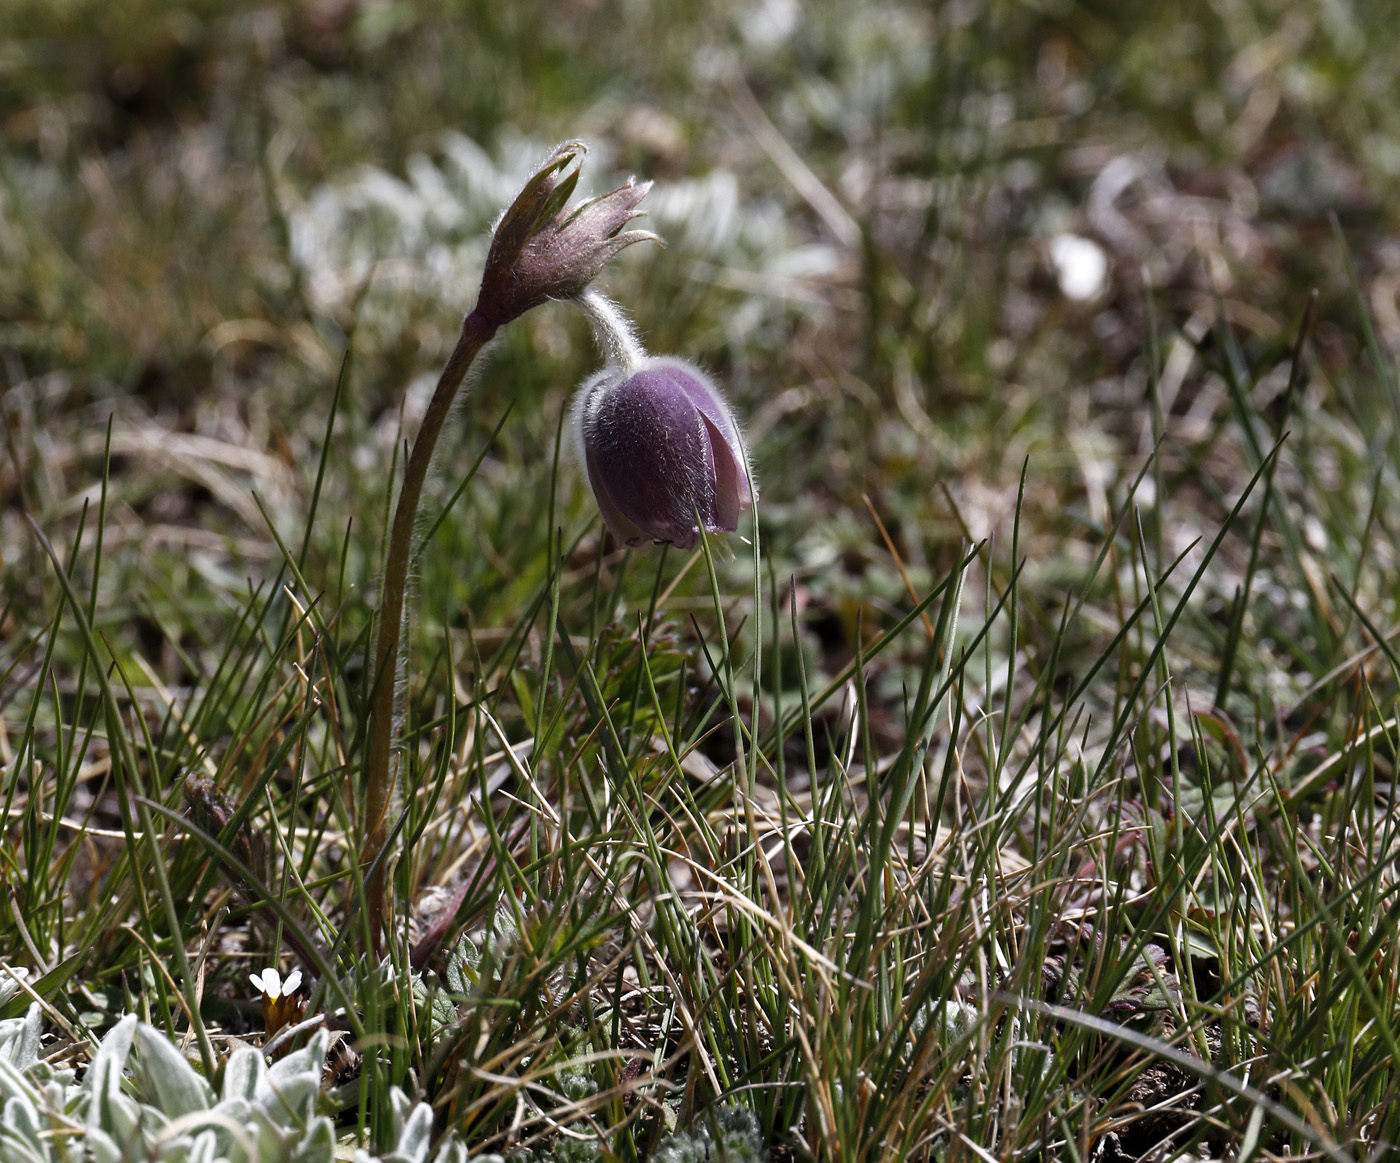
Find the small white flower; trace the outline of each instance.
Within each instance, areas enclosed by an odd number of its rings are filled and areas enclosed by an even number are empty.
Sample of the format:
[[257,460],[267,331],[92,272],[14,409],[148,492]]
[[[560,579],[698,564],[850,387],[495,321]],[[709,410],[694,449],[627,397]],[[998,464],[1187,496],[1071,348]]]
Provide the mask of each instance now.
[[293,969],[283,981],[275,968],[268,967],[259,974],[250,974],[250,979],[255,988],[273,1002],[281,997],[293,995],[301,983],[302,976],[299,969]]

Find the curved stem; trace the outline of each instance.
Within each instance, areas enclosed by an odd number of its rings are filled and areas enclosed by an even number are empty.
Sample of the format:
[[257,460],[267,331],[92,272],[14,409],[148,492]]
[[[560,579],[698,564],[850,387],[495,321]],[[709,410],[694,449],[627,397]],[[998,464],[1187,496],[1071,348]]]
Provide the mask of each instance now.
[[609,359],[620,366],[625,376],[635,375],[646,356],[645,350],[636,336],[633,324],[618,305],[591,287],[578,296],[577,302],[590,318],[598,345]]
[[[372,863],[384,848],[390,806],[398,780],[398,766],[394,761],[396,687],[412,546],[422,491],[438,439],[472,362],[495,333],[496,327],[474,311],[464,319],[462,333],[440,377],[408,457],[392,523],[384,569],[365,765],[362,868]],[[382,866],[367,886],[372,935],[377,948],[385,913],[384,873]]]

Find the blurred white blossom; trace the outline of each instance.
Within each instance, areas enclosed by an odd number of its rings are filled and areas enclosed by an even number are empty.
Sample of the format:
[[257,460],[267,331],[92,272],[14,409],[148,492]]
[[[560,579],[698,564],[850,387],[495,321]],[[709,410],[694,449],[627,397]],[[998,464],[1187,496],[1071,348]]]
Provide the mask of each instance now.
[[1102,247],[1092,240],[1078,235],[1066,233],[1056,236],[1050,243],[1051,258],[1060,288],[1067,298],[1077,301],[1087,301],[1095,298],[1105,289],[1108,272],[1108,258]]

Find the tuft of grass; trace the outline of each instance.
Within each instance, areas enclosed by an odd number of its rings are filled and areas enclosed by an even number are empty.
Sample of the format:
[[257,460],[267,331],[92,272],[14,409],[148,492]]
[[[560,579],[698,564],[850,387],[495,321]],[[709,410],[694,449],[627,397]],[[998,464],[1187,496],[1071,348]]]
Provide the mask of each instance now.
[[[474,4],[216,7],[153,0],[113,38],[106,10],[22,4],[0,62],[0,416],[0,1021],[26,1057],[24,1093],[146,1022],[221,1096],[242,1042],[322,1077],[318,1111],[347,1153],[393,1154],[410,1134],[436,1152],[627,1160],[714,1157],[760,1144],[775,1158],[866,1159],[1381,1156],[1399,1140],[1395,764],[1400,735],[1396,360],[1394,22],[1365,3],[1337,13],[1288,2],[1268,27],[1244,6],[1129,5],[1118,12],[882,3],[694,9],[660,3],[624,28],[620,11]],[[495,344],[426,481],[404,702],[404,795],[381,860],[402,908],[376,957],[359,854],[375,608],[395,479],[480,267],[486,228],[542,143],[578,133],[596,139],[599,170],[657,178],[652,214],[667,251],[623,258],[607,278],[649,339],[712,369],[747,420],[765,502],[741,540],[684,554],[613,547],[560,448],[566,400],[593,360],[583,320],[550,305]],[[1106,260],[1101,287],[1076,299],[1053,256],[1071,234]],[[247,984],[265,965],[306,978],[284,1015]],[[161,1089],[143,1065],[130,1085],[158,1122]]]

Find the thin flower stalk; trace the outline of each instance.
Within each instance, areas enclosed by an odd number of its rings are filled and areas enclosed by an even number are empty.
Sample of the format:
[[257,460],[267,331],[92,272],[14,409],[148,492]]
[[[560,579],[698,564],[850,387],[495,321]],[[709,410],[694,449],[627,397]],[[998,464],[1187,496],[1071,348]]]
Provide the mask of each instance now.
[[[441,374],[408,456],[390,531],[382,583],[365,764],[362,867],[371,868],[386,847],[390,808],[400,781],[400,763],[395,754],[408,573],[424,485],[441,432],[474,361],[501,327],[548,300],[577,298],[617,253],[636,242],[659,239],[651,232],[623,227],[642,212],[637,208],[651,184],[628,181],[623,187],[574,207],[569,206],[586,146],[569,140],[551,152],[495,226],[476,306],[465,318],[459,339]],[[367,883],[373,943],[378,947],[381,924],[387,919],[383,867],[374,870]]]

